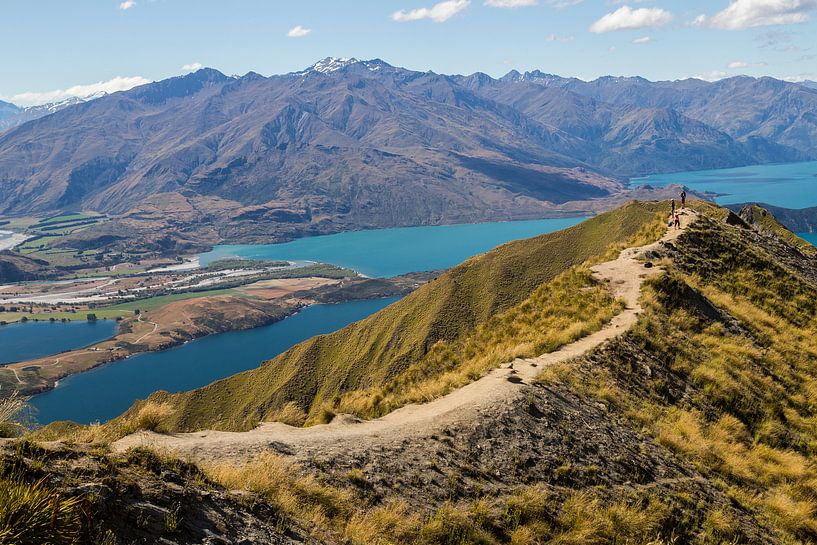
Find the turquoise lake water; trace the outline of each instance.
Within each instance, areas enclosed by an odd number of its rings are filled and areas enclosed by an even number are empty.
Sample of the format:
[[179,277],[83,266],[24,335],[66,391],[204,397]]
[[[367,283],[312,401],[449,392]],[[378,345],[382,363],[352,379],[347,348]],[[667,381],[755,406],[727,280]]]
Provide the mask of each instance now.
[[314,305],[284,320],[264,327],[209,336],[166,351],[141,354],[64,379],[56,389],[36,396],[31,401],[37,421],[44,425],[57,420],[70,420],[81,423],[103,422],[121,414],[137,399],[143,399],[156,390],[183,391],[200,387],[227,376],[256,367],[262,362],[313,336],[338,330],[377,311],[394,302],[397,298],[350,302],[334,305]]
[[813,245],[817,246],[817,233],[798,233],[798,235],[809,242]]
[[221,245],[199,256],[203,265],[229,257],[264,260],[317,261],[350,268],[370,277],[390,277],[410,272],[447,269],[474,255],[485,252],[505,242],[551,232],[575,225],[586,218],[541,220],[368,230],[299,239],[288,243],[263,245]]
[[711,191],[722,195],[715,200],[722,204],[731,204],[747,202],[760,202],[788,208],[803,208],[817,206],[817,162],[798,163],[763,165],[726,169],[655,175],[630,180],[632,185],[648,184],[659,187],[672,183],[681,184],[698,191]]
[[100,321],[91,323],[86,321],[65,323],[59,322],[38,322],[30,321],[26,323],[17,323],[0,326],[0,364],[22,361],[41,357],[94,344],[115,335],[116,330],[116,321]]

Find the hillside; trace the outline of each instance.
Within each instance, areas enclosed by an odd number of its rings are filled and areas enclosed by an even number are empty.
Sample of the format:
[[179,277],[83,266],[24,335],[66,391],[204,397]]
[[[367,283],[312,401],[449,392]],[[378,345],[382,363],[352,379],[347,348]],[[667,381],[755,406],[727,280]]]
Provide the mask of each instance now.
[[[696,212],[677,235],[634,255],[630,249],[621,254],[662,268],[644,280],[637,322],[597,347],[542,367],[536,380],[512,380],[514,368],[499,373],[510,394],[501,401],[479,407],[477,418],[441,421],[403,436],[354,439],[354,419],[309,429],[333,435],[346,430],[349,438],[311,450],[289,440],[267,440],[257,458],[210,460],[199,450],[200,470],[137,450],[103,455],[110,477],[107,486],[118,486],[121,472],[130,472],[132,487],[110,495],[128,512],[154,521],[149,529],[172,543],[196,543],[188,527],[174,532],[162,526],[173,504],[156,491],[198,493],[206,485],[211,490],[203,509],[221,501],[222,516],[234,517],[236,507],[225,503],[224,490],[241,489],[261,513],[243,514],[248,535],[256,535],[268,509],[278,514],[277,530],[320,543],[471,544],[650,544],[689,543],[808,544],[817,539],[814,409],[811,397],[817,378],[813,355],[817,353],[817,259],[762,209],[746,209],[741,217],[709,204],[694,202]],[[632,205],[570,230],[568,249],[594,240],[611,225],[632,225],[617,234],[640,246],[665,233],[652,222],[656,205]],[[18,449],[6,461],[38,477],[46,466],[67,498],[83,489],[60,485],[91,475],[81,454],[47,454]],[[442,277],[425,290],[484,271],[506,257],[540,262],[537,251],[565,251],[551,235],[509,244],[461,266],[458,276]],[[540,277],[557,279],[508,297],[500,314],[514,318],[491,325],[520,326],[548,306],[507,306],[542,289],[567,293],[563,264]],[[170,427],[180,422],[166,409],[141,415],[142,425]],[[598,263],[619,253],[588,245],[580,251]],[[76,431],[74,440],[105,439],[99,427]],[[177,511],[185,521],[199,516],[199,501]],[[368,319],[367,331],[391,314],[387,311]],[[561,301],[557,306],[572,321],[576,311]],[[97,523],[122,520],[105,510]],[[476,312],[504,305],[493,298]],[[134,473],[126,468],[141,464],[149,470]],[[253,374],[260,383],[272,375]],[[59,425],[42,433],[60,433]],[[267,543],[284,540],[270,534]],[[355,340],[335,336],[340,344]],[[592,284],[579,293],[592,294]]]
[[55,271],[49,268],[47,262],[42,260],[25,256],[15,252],[7,251],[0,251],[0,282],[18,282],[22,281],[46,279],[55,276]]
[[[623,176],[813,158],[817,135],[811,112],[817,107],[817,90],[770,79],[734,78],[715,83],[698,81],[652,82],[639,78],[602,78],[591,83],[534,73],[512,73],[498,80],[482,74],[454,76],[408,70],[384,62],[328,59],[300,72],[264,77],[253,72],[237,78],[207,69],[76,104],[0,134],[0,215],[44,214],[66,209],[105,212],[115,220],[77,234],[65,247],[93,247],[135,244],[153,248],[161,244],[193,249],[222,241],[268,242],[353,229],[563,216],[610,209],[628,198]],[[167,232],[168,241],[156,241],[158,231]],[[667,198],[658,192],[646,198]]]
[[[387,385],[392,380],[419,372],[430,378],[445,370],[445,364],[437,360],[445,343],[453,343],[494,316],[523,303],[541,286],[552,281],[570,269],[604,253],[610,244],[623,243],[638,233],[643,226],[654,221],[657,212],[667,205],[632,203],[619,210],[598,216],[570,229],[524,241],[509,243],[483,255],[475,257],[454,268],[383,311],[333,334],[317,337],[298,345],[255,370],[243,373],[192,392],[180,394],[155,394],[151,400],[172,405],[174,416],[168,427],[175,430],[191,430],[212,427],[220,429],[248,429],[288,408],[304,415],[304,419],[314,423],[323,420],[341,394],[354,390]],[[586,277],[564,280],[571,293],[577,295],[593,284]],[[605,302],[597,300],[587,306],[599,305],[598,311],[602,313]]]

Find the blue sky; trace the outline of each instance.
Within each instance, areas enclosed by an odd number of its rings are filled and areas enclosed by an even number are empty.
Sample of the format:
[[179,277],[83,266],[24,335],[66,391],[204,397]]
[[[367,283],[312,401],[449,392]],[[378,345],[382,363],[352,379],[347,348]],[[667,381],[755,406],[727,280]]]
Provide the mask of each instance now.
[[383,59],[406,68],[464,74],[482,71],[497,77],[516,67],[520,71],[536,69],[589,80],[602,75],[641,75],[650,79],[676,79],[693,76],[712,79],[738,74],[817,79],[817,0],[278,0],[58,0],[5,0],[0,9],[0,49],[3,53],[0,98],[25,105],[101,90],[113,90],[184,73],[199,65],[214,67],[228,74],[243,74],[251,70],[267,75],[299,70],[327,56]]

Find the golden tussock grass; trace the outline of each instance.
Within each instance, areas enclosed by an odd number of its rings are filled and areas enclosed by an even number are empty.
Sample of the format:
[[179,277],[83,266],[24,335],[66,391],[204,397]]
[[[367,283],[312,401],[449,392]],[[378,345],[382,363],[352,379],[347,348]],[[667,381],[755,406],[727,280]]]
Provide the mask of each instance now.
[[655,497],[643,496],[611,501],[590,492],[573,492],[564,497],[544,485],[521,487],[509,495],[457,503],[450,502],[433,509],[419,511],[397,497],[387,498],[375,506],[360,499],[352,490],[324,483],[302,472],[298,465],[280,456],[266,453],[245,464],[220,464],[202,468],[207,478],[230,490],[246,490],[265,498],[285,517],[307,523],[317,535],[358,545],[407,545],[472,544],[497,545],[504,543],[531,545],[547,542],[567,545],[593,543],[605,544],[622,543],[641,545],[663,543],[661,529],[668,522],[671,511]]
[[457,342],[437,342],[422,360],[384,385],[366,390],[353,391],[341,397],[334,407],[335,412],[355,414],[364,417],[380,416],[406,404],[433,400],[484,376],[488,371],[517,358],[533,357],[553,351],[599,329],[621,310],[621,304],[610,295],[606,288],[595,281],[587,268],[577,268],[536,289],[530,296],[517,306],[494,317]]
[[295,427],[303,426],[307,418],[306,412],[295,402],[289,402],[282,407],[265,416],[265,421],[276,422],[280,422]]
[[166,431],[166,424],[175,411],[174,407],[167,403],[161,403],[149,401],[143,403],[136,413],[125,423],[131,430],[136,431],[144,430],[148,431],[161,432]]
[[266,452],[247,464],[221,463],[201,468],[209,478],[229,489],[248,490],[265,498],[285,515],[296,519],[309,521],[319,526],[337,531],[342,529],[340,525],[351,516],[354,510],[355,503],[352,492],[320,483],[314,476],[302,473],[296,465],[282,457]]
[[0,543],[11,545],[40,545],[44,544],[65,545],[79,543],[82,527],[82,519],[81,498],[65,498],[48,487],[45,479],[32,483],[16,478],[2,478],[0,482]]

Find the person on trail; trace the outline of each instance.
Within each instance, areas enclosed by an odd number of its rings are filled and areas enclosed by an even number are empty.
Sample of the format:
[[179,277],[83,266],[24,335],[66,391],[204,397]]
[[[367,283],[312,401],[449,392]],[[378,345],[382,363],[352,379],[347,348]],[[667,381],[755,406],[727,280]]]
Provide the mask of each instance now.
[[682,190],[681,195],[681,208],[685,208],[686,194],[685,190]]
[[675,229],[680,229],[680,216],[678,212],[676,210],[673,215],[673,220]]
[[674,199],[672,199],[671,202],[671,214],[674,215],[676,208],[676,204]]

